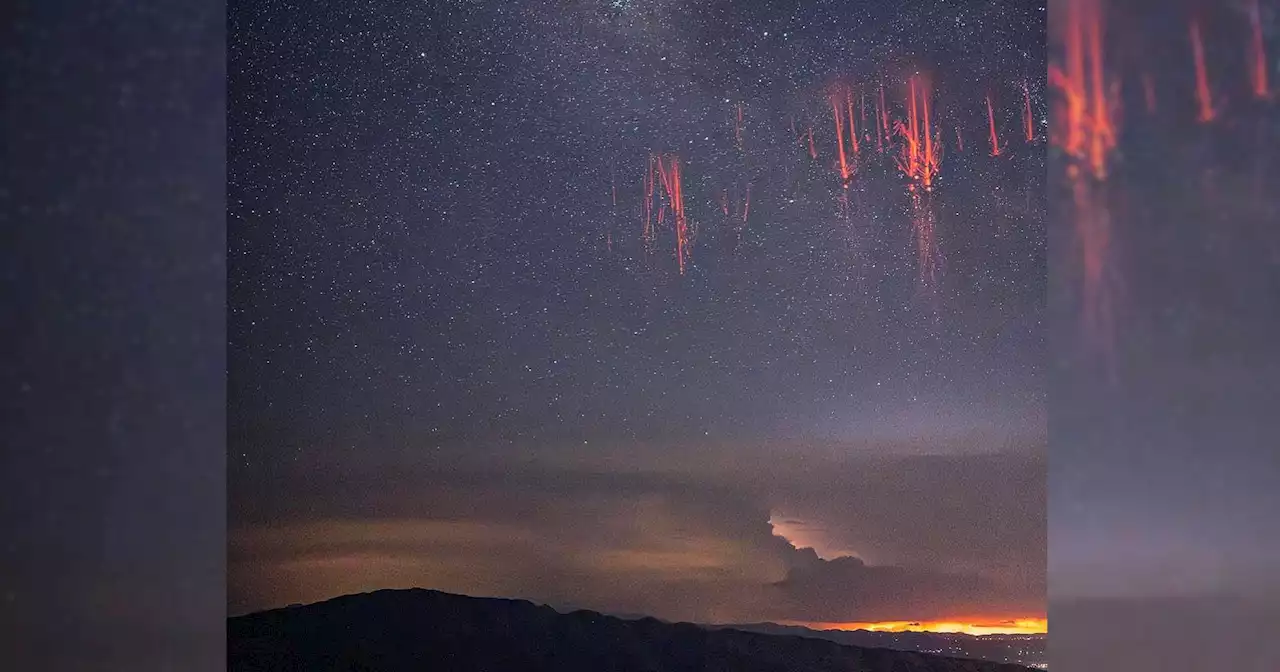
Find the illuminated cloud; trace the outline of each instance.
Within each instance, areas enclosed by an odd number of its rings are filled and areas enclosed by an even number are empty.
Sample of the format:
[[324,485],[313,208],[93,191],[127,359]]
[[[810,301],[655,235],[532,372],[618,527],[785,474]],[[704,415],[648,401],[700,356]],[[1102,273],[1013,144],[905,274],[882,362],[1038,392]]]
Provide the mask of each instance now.
[[[379,588],[418,586],[480,596],[520,597],[553,605],[703,622],[819,622],[950,621],[976,614],[985,622],[1044,615],[1044,548],[1037,549],[1035,518],[1044,519],[1036,488],[1020,487],[1036,466],[995,468],[984,457],[956,455],[944,458],[850,459],[810,468],[807,460],[774,468],[772,480],[763,484],[750,464],[737,473],[704,456],[660,470],[633,463],[611,472],[596,465],[526,465],[519,473],[476,468],[442,472],[405,470],[349,477],[344,485],[314,483],[318,491],[343,490],[360,494],[341,499],[325,496],[284,498],[260,513],[264,521],[232,529],[229,580],[233,613]],[[937,493],[937,500],[903,501],[895,489],[919,487]]]
[[859,557],[857,553],[842,546],[831,539],[829,530],[824,526],[808,522],[801,519],[775,513],[770,516],[769,523],[775,535],[784,539],[797,550],[812,550],[818,557],[827,560],[848,556]]

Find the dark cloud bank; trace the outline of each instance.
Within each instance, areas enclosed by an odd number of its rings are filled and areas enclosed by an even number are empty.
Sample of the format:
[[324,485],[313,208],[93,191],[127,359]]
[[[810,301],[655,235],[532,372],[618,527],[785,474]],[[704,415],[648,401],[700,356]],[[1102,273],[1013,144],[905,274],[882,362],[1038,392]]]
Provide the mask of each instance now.
[[[420,586],[476,595],[515,596],[553,604],[687,620],[723,622],[766,620],[842,622],[1043,615],[1045,582],[1045,464],[1041,453],[924,455],[831,459],[809,449],[772,452],[772,469],[741,456],[736,470],[726,468],[718,454],[708,453],[662,466],[529,463],[520,469],[496,469],[480,460],[446,469],[396,468],[349,470],[339,483],[299,473],[287,499],[263,494],[256,509],[235,514],[244,523],[232,532],[229,585],[232,613],[384,587]],[[812,548],[797,549],[769,524],[776,514],[804,521],[819,539],[857,555],[820,557]]]

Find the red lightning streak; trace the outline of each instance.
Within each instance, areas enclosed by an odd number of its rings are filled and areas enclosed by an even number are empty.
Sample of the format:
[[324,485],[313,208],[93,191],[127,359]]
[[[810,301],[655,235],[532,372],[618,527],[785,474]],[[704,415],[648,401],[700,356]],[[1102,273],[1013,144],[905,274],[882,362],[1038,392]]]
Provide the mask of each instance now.
[[940,168],[943,150],[943,145],[940,138],[935,142],[932,129],[931,114],[931,91],[926,87],[921,92],[923,111],[925,143],[924,154],[924,172],[923,179],[926,190],[931,190],[933,179],[937,174]]
[[683,193],[678,163],[673,163],[674,171],[675,191],[676,195],[675,199],[679,205],[676,223],[677,229],[677,251],[680,273],[684,274],[686,265],[692,251],[689,226],[684,208]]
[[958,151],[963,152],[964,150],[963,136],[962,136],[960,127],[958,125],[954,127],[957,140],[957,145]]
[[1092,95],[1092,112],[1091,117],[1093,129],[1090,146],[1090,164],[1095,174],[1102,180],[1106,174],[1107,157],[1116,144],[1116,131],[1112,113],[1115,103],[1112,96],[1108,95],[1103,68],[1103,52],[1102,48],[1103,30],[1100,0],[1090,0],[1092,30],[1088,30],[1088,42]]
[[1268,66],[1261,24],[1260,10],[1258,0],[1252,0],[1249,11],[1252,32],[1252,36],[1249,57],[1252,90],[1255,97],[1266,100],[1271,97],[1268,79]]
[[845,152],[843,132],[842,113],[840,106],[840,97],[838,93],[833,93],[830,97],[830,101],[832,106],[836,132],[838,155],[838,165],[843,186],[847,188],[852,175]]
[[1148,114],[1155,114],[1157,107],[1157,99],[1153,79],[1149,73],[1143,73],[1142,78],[1145,106]]
[[994,119],[993,104],[991,95],[989,92],[986,97],[986,105],[988,113],[989,123],[989,140],[991,148],[991,156],[996,157],[1001,156],[1003,149],[999,143],[999,140]]
[[888,116],[888,110],[885,99],[884,84],[881,80],[879,92],[880,102],[879,100],[880,110],[881,132],[886,142],[891,141],[891,135]]
[[899,133],[905,139],[904,154],[900,159],[900,166],[909,178],[918,178],[925,191],[930,191],[941,162],[942,152],[942,144],[934,138],[931,117],[931,92],[929,87],[919,76],[912,76],[909,81],[909,90],[911,98],[908,105],[910,117],[906,125],[899,123]]
[[918,76],[912,76],[909,81],[909,99],[907,103],[908,119],[906,123],[900,121],[896,122],[898,133],[904,142],[901,152],[896,161],[899,168],[908,179],[914,181],[918,180],[926,192],[932,189],[933,181],[939,169],[942,156],[942,143],[935,139],[932,126],[930,102],[931,96],[929,88]]
[[848,131],[853,155],[855,161],[860,151],[857,127],[855,121],[854,106],[852,96],[852,90],[846,95],[846,103],[848,115]]
[[1055,119],[1061,120],[1055,128],[1054,142],[1062,147],[1069,155],[1078,156],[1083,149],[1085,126],[1085,114],[1087,107],[1087,92],[1085,85],[1084,52],[1083,42],[1086,29],[1085,18],[1085,8],[1074,2],[1066,2],[1067,16],[1065,34],[1066,69],[1051,63],[1049,70],[1049,82],[1063,94],[1065,114],[1055,115]]
[[1198,113],[1197,120],[1202,123],[1212,122],[1216,118],[1217,113],[1213,106],[1212,96],[1205,64],[1204,53],[1200,29],[1198,21],[1193,20],[1190,25],[1190,36],[1193,52],[1196,83],[1196,94],[1198,106]]
[[920,76],[912,76],[908,81],[909,97],[906,106],[908,116],[906,122],[894,122],[903,145],[896,162],[899,169],[908,179],[911,202],[912,226],[916,247],[920,285],[928,291],[935,287],[938,264],[934,214],[930,194],[942,157],[942,145],[934,137],[931,117],[930,88]]
[[920,143],[918,114],[916,90],[916,80],[913,76],[909,81],[909,99],[906,106],[908,117],[906,122],[894,121],[899,135],[904,141],[900,154],[896,159],[896,163],[905,176],[912,182],[911,187],[914,188],[914,182],[920,174]]
[[659,158],[657,163],[659,175],[666,194],[669,206],[672,211],[676,236],[676,253],[680,275],[684,275],[691,252],[690,230],[688,224],[683,197],[681,174],[681,165],[678,157],[672,156],[664,160]]
[[1085,163],[1097,180],[1105,180],[1107,175],[1107,159],[1116,142],[1116,123],[1113,115],[1117,105],[1114,88],[1107,86],[1102,48],[1103,24],[1100,0],[1076,0],[1066,4],[1067,14],[1063,37],[1066,65],[1065,69],[1054,62],[1049,69],[1049,81],[1062,95],[1066,114],[1057,115],[1063,127],[1058,128],[1053,139],[1067,154]]
[[817,160],[817,156],[813,133],[812,124],[810,124],[807,129],[807,146],[811,159]]
[[1024,95],[1024,108],[1023,112],[1024,124],[1024,134],[1026,142],[1030,143],[1034,141],[1035,137],[1028,81],[1024,80],[1022,84],[1022,88]]
[[1107,161],[1116,140],[1116,124],[1112,116],[1116,108],[1115,87],[1106,86],[1103,62],[1103,26],[1101,0],[1076,0],[1065,3],[1066,21],[1051,23],[1063,27],[1059,37],[1064,50],[1065,67],[1053,62],[1049,69],[1049,82],[1060,94],[1064,114],[1053,115],[1056,121],[1052,141],[1061,147],[1071,159],[1067,172],[1072,188],[1075,211],[1075,229],[1081,256],[1083,325],[1087,337],[1110,355],[1112,351],[1112,301],[1109,281],[1112,234],[1111,217],[1101,189],[1107,178]]

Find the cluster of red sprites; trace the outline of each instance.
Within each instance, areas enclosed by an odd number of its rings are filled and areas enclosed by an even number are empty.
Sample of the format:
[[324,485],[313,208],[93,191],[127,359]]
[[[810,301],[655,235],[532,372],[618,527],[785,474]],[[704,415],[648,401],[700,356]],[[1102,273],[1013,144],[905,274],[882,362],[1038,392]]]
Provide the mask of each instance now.
[[[870,91],[872,102],[868,107],[869,92],[847,84],[832,85],[827,96],[834,132],[832,168],[845,190],[854,184],[868,153],[889,158],[906,180],[911,193],[933,191],[941,168],[945,144],[942,129],[935,121],[932,87],[925,76],[917,74],[908,78],[899,119],[888,106],[883,82]],[[673,230],[677,269],[682,276],[690,266],[696,227],[687,215],[682,180],[684,165],[678,155],[653,153],[648,158],[643,175],[643,204],[641,238],[647,257],[656,251],[659,230]],[[738,240],[746,226],[750,210],[751,186],[748,182],[720,192],[719,205],[724,220]],[[1006,145],[1001,141],[991,93],[986,94],[987,133],[991,156],[998,157],[1006,154]],[[1029,84],[1022,82],[1022,135],[1027,143],[1037,141]],[[792,134],[814,162],[820,159],[812,122],[798,131],[794,116],[790,123]],[[735,102],[729,115],[735,146],[744,152],[744,104]],[[964,141],[959,127],[955,126],[955,149],[964,152]],[[613,186],[615,207],[617,186]],[[608,242],[612,249],[612,232]]]
[[[1076,161],[1069,168],[1073,176],[1085,172],[1098,180],[1105,180],[1108,172],[1108,158],[1116,144],[1119,116],[1120,80],[1106,69],[1104,56],[1106,37],[1105,0],[1060,0],[1061,18],[1052,22],[1062,56],[1049,67],[1049,84],[1058,94],[1058,106],[1054,112],[1055,127],[1050,140]],[[1194,16],[1187,21],[1188,59],[1194,83],[1196,120],[1206,124],[1218,120],[1222,110],[1222,97],[1215,93],[1206,59],[1201,18]],[[1269,66],[1262,26],[1260,0],[1248,0],[1248,39],[1244,41],[1248,88],[1251,96],[1260,101],[1270,101],[1273,97],[1269,79]],[[1147,114],[1155,114],[1157,109],[1157,90],[1149,72],[1139,78]]]
[[[1051,21],[1060,55],[1049,67],[1049,87],[1054,91],[1053,126],[1047,139],[1067,155],[1069,177],[1104,182],[1117,140],[1119,120],[1119,83],[1106,69],[1104,62],[1104,0],[1059,0],[1052,4],[1058,16]],[[896,112],[889,109],[883,82],[865,89],[846,84],[832,86],[827,96],[834,133],[831,166],[842,187],[850,189],[871,155],[889,158],[915,196],[935,190],[946,144],[965,152],[965,142],[959,126],[954,127],[954,140],[945,143],[943,130],[936,120],[932,87],[926,76],[917,74],[906,79],[905,98]],[[683,275],[691,264],[696,227],[686,211],[682,180],[685,164],[674,154],[651,154],[645,167],[642,240],[647,257],[655,253],[660,228],[673,230],[678,271]],[[1221,115],[1221,98],[1215,95],[1206,61],[1200,20],[1193,18],[1188,23],[1189,59],[1194,77],[1196,119],[1207,124]],[[1272,100],[1259,0],[1248,0],[1249,36],[1245,43],[1249,90],[1255,99]],[[724,222],[740,240],[750,213],[751,184],[737,184],[720,192],[719,205]],[[993,92],[984,95],[987,151],[994,158],[1008,154],[1007,140],[1002,139]],[[1021,139],[1030,145],[1038,141],[1029,80],[1020,85]],[[790,121],[791,134],[814,162],[820,159],[812,121],[799,129],[793,116]],[[737,101],[728,114],[736,148],[745,153],[745,108]],[[1147,113],[1156,112],[1157,94],[1152,78],[1146,73],[1140,79]],[[607,242],[612,250],[612,229]]]
[[[1067,156],[1066,173],[1071,185],[1074,203],[1074,225],[1080,254],[1084,323],[1087,335],[1109,349],[1113,338],[1109,279],[1117,273],[1110,253],[1113,239],[1112,222],[1105,194],[1111,160],[1118,141],[1121,83],[1119,77],[1105,67],[1106,23],[1105,0],[1061,0],[1053,5],[1057,15],[1050,20],[1058,53],[1049,68],[1049,85],[1056,93],[1050,141]],[[1202,16],[1191,16],[1187,22],[1187,57],[1195,98],[1186,106],[1200,123],[1209,124],[1221,118],[1223,98],[1214,92],[1202,31]],[[1248,39],[1243,40],[1249,96],[1258,101],[1273,100],[1259,0],[1248,0]],[[1157,112],[1157,91],[1151,73],[1142,73],[1139,81],[1147,115]]]
[[[1255,99],[1267,101],[1272,99],[1268,74],[1269,67],[1262,27],[1259,0],[1248,0],[1250,37],[1246,42],[1249,90]],[[1205,56],[1199,19],[1192,18],[1189,23],[1189,38],[1192,52],[1196,89],[1197,119],[1204,124],[1216,120],[1220,112],[1218,102],[1211,88],[1209,74],[1205,62]],[[1150,91],[1147,110],[1155,112],[1154,91]]]

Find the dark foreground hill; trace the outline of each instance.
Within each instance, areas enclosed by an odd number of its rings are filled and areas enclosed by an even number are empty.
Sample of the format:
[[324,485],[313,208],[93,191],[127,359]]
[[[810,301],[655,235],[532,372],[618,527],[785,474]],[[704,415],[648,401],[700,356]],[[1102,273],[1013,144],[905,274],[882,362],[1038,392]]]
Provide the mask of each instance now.
[[882,649],[850,647],[819,639],[708,629],[689,624],[670,624],[653,619],[625,620],[582,610],[566,614],[524,601],[474,598],[415,588],[347,596],[312,605],[292,607],[231,618],[228,622],[228,669],[234,672],[264,671],[493,672],[768,672],[1026,672],[1025,667]]

